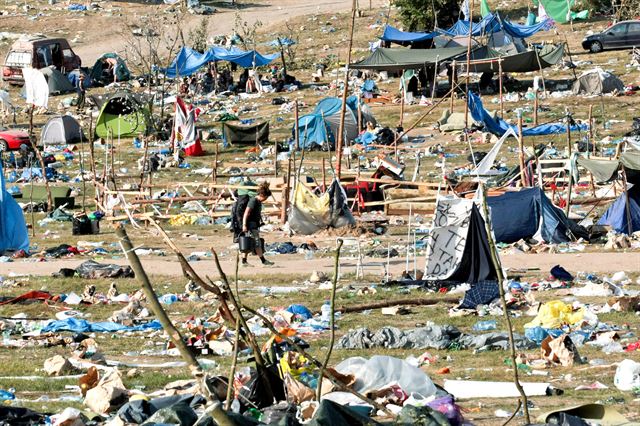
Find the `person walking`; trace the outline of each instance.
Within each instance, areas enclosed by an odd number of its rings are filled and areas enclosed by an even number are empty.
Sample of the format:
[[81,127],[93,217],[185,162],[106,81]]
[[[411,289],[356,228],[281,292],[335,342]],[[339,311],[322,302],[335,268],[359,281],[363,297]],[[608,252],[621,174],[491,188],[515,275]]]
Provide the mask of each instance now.
[[[243,213],[242,226],[242,230],[246,235],[247,233],[254,239],[254,251],[261,261],[263,265],[268,266],[275,264],[265,258],[259,231],[261,226],[263,225],[261,211],[262,213],[262,204],[272,195],[268,182],[264,182],[259,185],[256,196],[251,197]],[[244,253],[242,261],[242,266],[249,266],[248,261],[248,253]]]

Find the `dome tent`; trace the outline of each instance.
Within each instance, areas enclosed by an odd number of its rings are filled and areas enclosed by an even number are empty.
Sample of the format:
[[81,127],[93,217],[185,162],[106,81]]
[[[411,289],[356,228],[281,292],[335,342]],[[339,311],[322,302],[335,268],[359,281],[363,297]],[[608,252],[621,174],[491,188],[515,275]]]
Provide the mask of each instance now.
[[47,67],[40,70],[45,77],[46,80],[49,87],[49,91],[50,95],[59,95],[74,92],[75,88],[69,81],[61,72],[56,69],[52,67]]
[[131,137],[146,133],[149,120],[149,113],[143,101],[130,92],[121,91],[107,96],[102,102],[99,115],[96,122],[95,135],[102,138],[107,137],[110,129],[114,137]]
[[624,84],[618,77],[611,73],[605,71],[600,68],[596,68],[585,72],[575,81],[572,90],[574,94],[597,95],[618,91],[619,92],[624,91]]
[[61,116],[53,117],[44,126],[41,133],[41,141],[43,145],[68,144],[73,144],[80,143],[86,140],[81,127],[77,120],[73,117],[69,115],[63,115]]

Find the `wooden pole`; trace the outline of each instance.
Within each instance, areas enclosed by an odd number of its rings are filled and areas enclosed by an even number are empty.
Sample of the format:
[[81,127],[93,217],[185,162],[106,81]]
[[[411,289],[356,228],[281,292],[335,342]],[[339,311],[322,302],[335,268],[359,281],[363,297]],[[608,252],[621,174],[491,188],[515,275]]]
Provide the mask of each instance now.
[[158,299],[151,283],[139,259],[125,230],[124,225],[118,223],[113,225],[123,252],[127,258],[137,278],[141,285],[150,307],[154,314],[188,366],[193,375],[200,375],[202,371],[195,357],[186,345],[179,331],[172,323],[167,314],[162,307]]
[[212,174],[212,178],[213,184],[217,184],[217,170],[218,162],[219,150],[219,146],[217,142],[216,141],[214,155],[214,160]]
[[349,40],[347,54],[347,60],[345,66],[345,71],[344,86],[342,96],[341,110],[338,134],[336,137],[337,141],[336,152],[336,167],[335,169],[337,178],[340,179],[341,173],[342,151],[344,135],[344,126],[346,111],[346,101],[348,92],[349,74],[349,65],[351,61],[351,53],[353,42],[353,37],[356,12],[356,0],[352,0],[352,9]]
[[503,80],[502,63],[502,59],[501,57],[498,61],[499,69],[499,88],[500,110],[500,115],[502,119],[504,116],[504,112],[503,91]]
[[626,215],[628,230],[628,234],[630,237],[633,232],[632,219],[630,207],[629,202],[629,197],[627,181],[625,169],[623,165],[621,173],[623,180],[623,189],[625,197],[625,207]]
[[325,359],[321,369],[321,373],[318,379],[318,382],[316,390],[316,400],[320,402],[323,377],[328,365],[332,352],[335,341],[335,303],[336,289],[338,278],[340,254],[344,240],[340,238],[336,241],[338,245],[334,259],[334,276],[332,282],[332,286],[330,302],[330,317],[329,321],[330,337],[329,345]]
[[450,103],[450,111],[452,115],[454,111],[454,109],[455,89],[457,76],[456,75],[456,61],[454,60],[453,59],[451,72]]
[[[399,127],[403,126],[404,113],[405,103],[405,96],[406,88],[405,86],[406,82],[402,84],[401,93],[400,112]],[[402,70],[403,75],[404,74],[404,70]]]
[[326,190],[326,164],[325,157],[323,157],[322,160],[322,192],[325,192]]
[[362,114],[361,99],[362,98],[358,97],[357,110],[357,114],[358,114],[357,118],[358,124],[358,133],[362,131],[364,129],[362,121]]
[[[589,133],[589,141],[592,145],[592,153],[595,157],[596,151],[596,145],[594,140],[593,125],[593,107],[592,103],[589,107],[589,115],[588,119]],[[586,152],[589,152],[588,148]]]
[[287,164],[287,174],[284,191],[282,198],[281,215],[281,224],[285,224],[287,220],[287,211],[289,203],[290,192],[291,188],[292,162],[290,158]]
[[[566,122],[567,148],[569,165],[569,169],[571,169],[572,146],[571,139],[571,117],[568,111],[567,112],[566,118],[567,124]],[[573,177],[571,172],[568,173],[567,191],[566,198],[565,215],[569,218],[571,200],[573,181]]]
[[469,25],[468,42],[466,58],[466,66],[465,89],[465,100],[464,131],[467,132],[468,130],[468,125],[469,105],[468,98],[470,75],[470,62],[472,37],[473,25],[473,16],[474,0],[471,0],[471,4],[469,8]]
[[523,134],[522,127],[523,123],[522,122],[523,120],[521,112],[518,115],[518,140],[519,154],[520,176],[520,186],[524,187],[529,185],[526,185],[525,168],[525,160],[524,151]]
[[299,130],[299,112],[297,98],[294,102],[294,122],[295,133],[294,135],[295,143],[294,147],[296,151],[300,149]]
[[491,218],[488,208],[486,193],[486,189],[483,183],[480,183],[480,191],[482,195],[482,206],[484,211],[487,239],[489,246],[491,259],[497,275],[497,281],[504,319],[507,325],[507,329],[510,349],[510,355],[514,372],[514,383],[520,395],[526,424],[530,424],[530,417],[528,407],[528,399],[524,390],[520,383],[516,358],[516,351],[513,333],[513,328],[505,296],[504,287],[504,277],[501,264],[493,237]]
[[278,147],[277,138],[274,142],[274,177],[277,178],[278,176]]

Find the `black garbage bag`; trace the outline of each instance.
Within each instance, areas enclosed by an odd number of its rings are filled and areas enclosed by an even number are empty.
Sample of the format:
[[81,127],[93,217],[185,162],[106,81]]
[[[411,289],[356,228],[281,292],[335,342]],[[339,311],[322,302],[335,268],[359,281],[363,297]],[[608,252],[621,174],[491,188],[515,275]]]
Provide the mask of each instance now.
[[445,415],[427,406],[419,407],[409,405],[404,407],[403,407],[393,424],[399,426],[450,426],[451,424]]
[[38,424],[44,424],[46,418],[51,414],[40,413],[24,407],[13,407],[0,404],[0,425],[21,426],[28,426]]
[[370,418],[359,413],[351,409],[347,406],[340,405],[332,401],[324,399],[320,404],[314,416],[308,425],[313,426],[327,426],[342,425],[359,426],[380,425],[381,423],[375,421]]
[[199,395],[177,395],[175,396],[163,397],[150,400],[136,400],[128,402],[119,409],[117,413],[118,417],[126,423],[130,423],[141,424],[145,422],[158,411],[161,410],[181,405],[176,412],[188,412],[182,405],[189,406],[193,412],[193,407],[203,406],[206,402],[205,398]]
[[241,388],[239,400],[243,411],[251,407],[245,401],[250,401],[254,406],[260,409],[273,405],[275,401],[281,401],[286,399],[284,382],[280,377],[276,366],[272,365],[265,368],[258,367],[258,369],[252,372],[251,379]]
[[114,264],[101,264],[92,260],[89,260],[84,262],[75,269],[63,268],[56,274],[54,276],[68,277],[76,274],[81,278],[87,279],[108,278],[134,278],[134,273],[130,266],[122,266]]

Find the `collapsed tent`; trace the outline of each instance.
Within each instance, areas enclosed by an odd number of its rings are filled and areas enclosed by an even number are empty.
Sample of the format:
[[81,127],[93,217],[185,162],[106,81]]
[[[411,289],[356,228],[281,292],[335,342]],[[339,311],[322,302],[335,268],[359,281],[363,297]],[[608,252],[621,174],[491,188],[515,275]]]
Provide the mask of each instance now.
[[[503,120],[497,117],[492,117],[489,112],[485,110],[481,100],[478,96],[469,91],[468,94],[468,100],[469,110],[474,120],[484,124],[486,130],[500,137],[510,128],[517,132],[517,127],[509,124]],[[549,123],[530,128],[523,128],[522,132],[523,136],[540,136],[554,134],[561,134],[566,132],[566,125],[563,123]],[[588,125],[575,125],[571,127],[571,131],[582,131],[587,130]]]
[[43,145],[68,144],[73,144],[80,143],[86,140],[81,127],[77,120],[73,117],[69,115],[60,116],[51,118],[44,126],[41,133],[41,141]]
[[20,207],[9,192],[6,191],[4,174],[2,168],[2,161],[0,161],[0,254],[8,250],[23,250],[28,252],[29,248],[29,241],[28,232],[23,213]]
[[186,156],[200,156],[204,154],[198,134],[195,123],[198,117],[200,110],[192,105],[186,105],[182,99],[178,97],[175,103],[174,123],[171,138],[171,142],[175,149],[182,149]]
[[[535,48],[523,52],[506,55],[499,50],[488,47],[484,47],[476,49],[471,53],[470,72],[480,73],[487,72],[501,72],[520,73],[538,71],[555,65],[561,61],[564,55],[564,44],[557,45],[546,45],[539,49]],[[466,55],[460,59],[460,67],[465,67]]]
[[302,183],[298,183],[294,192],[292,202],[290,208],[288,221],[290,229],[299,234],[310,235],[327,228],[338,228],[346,226],[351,226],[355,224],[355,220],[348,207],[346,194],[339,181],[335,178],[332,183],[326,191],[320,196],[317,195]]
[[496,280],[497,274],[492,262],[487,236],[485,222],[473,200],[448,196],[437,199],[433,225],[427,241],[426,263],[423,279],[429,281],[445,281],[455,283],[475,283]]
[[[92,82],[97,82],[103,84],[111,84],[114,80],[114,74],[117,81],[127,81],[131,79],[131,74],[124,60],[120,56],[115,53],[106,53],[96,60],[90,74],[90,78]],[[114,69],[107,73],[109,67],[105,63],[106,58],[116,60],[115,69]]]
[[68,93],[76,91],[74,87],[69,81],[61,72],[56,69],[52,67],[47,67],[40,70],[46,79],[49,90],[50,95],[59,95]]
[[553,244],[574,241],[580,238],[588,239],[588,232],[583,228],[567,218],[564,212],[552,204],[541,188],[525,188],[518,191],[510,191],[498,196],[487,197],[487,203],[490,208],[491,220],[494,234],[497,242],[512,243],[522,239],[531,238]]
[[361,69],[381,71],[399,71],[409,69],[422,69],[425,65],[439,63],[453,58],[466,53],[467,48],[463,46],[451,47],[433,49],[397,49],[381,48],[377,49],[368,57],[358,62],[349,65],[349,69]]
[[600,68],[596,68],[591,70],[587,71],[580,75],[573,85],[572,90],[573,94],[599,95],[607,93],[620,92],[624,92],[624,83],[615,75]]
[[97,137],[106,138],[110,131],[114,137],[131,137],[146,133],[149,119],[149,113],[147,108],[142,101],[131,92],[121,91],[108,96],[104,99],[96,122],[95,133]]
[[263,122],[245,125],[226,122],[222,123],[222,134],[224,145],[225,146],[237,144],[248,145],[266,145],[269,141],[269,122]]
[[407,32],[399,30],[387,24],[384,28],[383,33],[380,37],[382,41],[394,43],[402,45],[408,45],[433,39],[438,33],[434,32]]
[[630,234],[640,230],[640,185],[635,185],[625,193],[623,192],[612,204],[598,221],[598,225],[605,225],[609,226],[614,230],[619,233],[630,235]]
[[[326,146],[326,144],[333,146],[339,131],[340,117],[342,105],[342,100],[334,97],[329,97],[320,101],[312,113],[301,117],[298,121],[299,142],[300,148],[310,149],[316,146]],[[356,139],[358,135],[358,105],[359,99],[355,96],[350,96],[347,100],[346,105],[344,125],[344,136],[347,140],[351,141]],[[360,108],[362,119],[362,124],[370,122],[375,125],[376,121],[369,109],[366,105],[361,104]],[[295,137],[295,125],[292,130]]]

